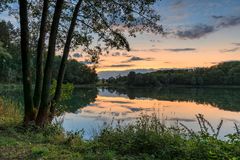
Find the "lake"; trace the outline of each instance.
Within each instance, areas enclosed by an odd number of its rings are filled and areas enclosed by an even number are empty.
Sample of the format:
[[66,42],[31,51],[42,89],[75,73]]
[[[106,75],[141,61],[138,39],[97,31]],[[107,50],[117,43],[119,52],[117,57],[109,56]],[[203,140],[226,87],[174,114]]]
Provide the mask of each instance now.
[[77,131],[83,129],[85,130],[84,138],[91,138],[99,129],[107,125],[119,123],[123,125],[134,122],[136,118],[144,114],[150,115],[155,114],[160,118],[163,123],[169,126],[177,125],[177,124],[182,123],[192,130],[199,131],[199,126],[196,117],[197,114],[203,114],[206,119],[216,128],[221,120],[223,120],[223,124],[219,136],[223,140],[225,135],[235,132],[234,123],[240,123],[240,89],[199,88],[148,88],[142,89],[138,88],[133,89],[121,88],[76,88],[71,99],[62,104],[67,107],[66,112],[61,116],[57,117],[58,122],[61,120],[66,131]]
[[[78,131],[84,129],[85,132],[84,137],[88,139],[92,137],[100,128],[110,124],[115,125],[119,123],[123,125],[134,122],[135,119],[143,114],[151,115],[156,114],[161,119],[162,123],[170,126],[182,123],[193,130],[198,131],[199,127],[196,117],[197,114],[203,114],[206,119],[216,128],[221,120],[223,120],[223,124],[219,136],[223,140],[225,135],[235,132],[234,123],[240,123],[240,89],[228,88],[223,89],[217,88],[141,88],[133,88],[129,89],[125,88],[115,88],[107,87],[92,88],[75,88],[72,98],[61,103],[65,111],[62,116],[57,116],[55,120],[62,121],[63,128],[67,131]],[[0,90],[0,96],[5,96],[21,103],[23,99],[21,89],[16,90],[13,86],[13,88],[5,87]]]

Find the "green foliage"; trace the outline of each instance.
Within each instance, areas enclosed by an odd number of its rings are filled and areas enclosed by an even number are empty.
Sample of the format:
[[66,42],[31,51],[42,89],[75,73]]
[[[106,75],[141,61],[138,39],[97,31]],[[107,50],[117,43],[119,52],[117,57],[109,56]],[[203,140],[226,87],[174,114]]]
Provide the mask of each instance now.
[[7,22],[3,20],[0,23],[0,40],[3,44],[3,47],[9,48],[9,46],[10,48],[13,42],[13,39],[16,43],[17,33],[16,35],[16,30],[14,28],[13,24],[10,23],[12,22]]
[[34,147],[31,149],[32,151],[33,156],[43,156],[48,154],[49,153],[49,149],[45,147]]
[[80,107],[84,107],[90,104],[91,103],[95,102],[97,97],[98,91],[98,89],[96,88],[77,88],[77,86],[74,90],[72,95],[70,99],[66,100],[61,102],[61,106],[64,106],[64,111],[69,112],[76,112],[79,108]]
[[20,51],[18,43],[19,43],[18,35],[18,31],[13,26],[10,22],[7,22],[2,20],[1,22],[0,20],[0,82],[3,83],[9,83],[16,82],[21,80],[21,67],[20,60],[21,56],[18,55],[20,55]]
[[124,85],[138,87],[144,87],[174,85],[190,85],[194,86],[213,85],[240,85],[240,61],[233,61],[231,62],[225,62],[209,68],[184,69],[166,70],[143,74],[132,72],[130,72],[128,76],[122,76],[115,78],[112,77],[107,80],[108,83],[112,85]]
[[[76,85],[87,84],[93,84],[97,82],[97,74],[94,68],[89,67],[86,65],[75,60],[69,60],[67,63],[64,79],[64,83],[72,83]],[[61,60],[61,57],[55,57],[55,61],[54,68],[53,77],[56,78],[57,78],[58,68],[60,64]]]
[[4,61],[0,63],[2,64],[5,60],[5,63],[7,58],[12,58],[12,57],[7,51],[4,47],[3,49],[3,44],[0,40],[0,57],[1,61]]
[[[67,83],[62,85],[62,90],[61,97],[60,101],[64,101],[69,99],[73,96],[72,95],[74,89],[74,85],[70,83]],[[54,79],[52,82],[50,92],[50,94],[53,98],[57,84],[57,81]]]
[[240,154],[240,147],[239,142],[240,136],[236,134],[229,136],[232,137],[225,141],[220,140],[204,131],[197,133],[191,134],[182,127],[175,127],[169,128],[162,124],[160,120],[155,116],[149,116],[143,115],[133,124],[125,127],[119,126],[115,128],[111,127],[105,128],[100,133],[94,140],[98,145],[92,146],[92,155],[103,156],[105,151],[110,151],[115,154],[113,154],[113,159],[147,159],[160,159],[164,160],[179,159],[217,159],[220,157],[223,159],[237,159]]

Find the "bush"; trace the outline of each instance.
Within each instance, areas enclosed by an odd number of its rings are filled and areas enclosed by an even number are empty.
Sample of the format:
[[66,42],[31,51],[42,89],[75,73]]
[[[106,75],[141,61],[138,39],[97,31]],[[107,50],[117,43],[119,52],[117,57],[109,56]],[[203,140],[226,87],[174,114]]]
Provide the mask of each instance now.
[[240,136],[237,134],[231,135],[228,141],[224,141],[217,139],[217,135],[211,135],[204,130],[197,133],[190,133],[191,130],[180,126],[172,127],[167,127],[161,123],[159,119],[155,115],[151,116],[142,115],[134,124],[130,125],[124,127],[120,125],[116,128],[108,127],[102,130],[95,138],[93,142],[98,145],[93,145],[91,146],[88,154],[95,155],[101,153],[101,156],[112,154],[110,155],[116,159],[139,159],[137,160],[146,159],[160,159],[164,160],[181,159],[217,159],[220,157],[223,159],[235,159],[240,156]]

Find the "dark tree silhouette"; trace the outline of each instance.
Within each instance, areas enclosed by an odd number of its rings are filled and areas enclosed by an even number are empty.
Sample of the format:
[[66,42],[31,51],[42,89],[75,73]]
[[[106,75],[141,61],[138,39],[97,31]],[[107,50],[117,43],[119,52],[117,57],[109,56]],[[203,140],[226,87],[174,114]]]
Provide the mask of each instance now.
[[21,49],[22,65],[23,83],[24,101],[25,105],[24,116],[24,123],[26,126],[29,122],[30,121],[34,119],[33,105],[32,92],[32,88],[30,64],[29,42],[29,38],[28,21],[28,12],[27,14],[28,8],[28,4],[27,0],[19,0],[19,11],[20,17],[21,37]]
[[51,29],[49,40],[48,48],[48,52],[45,69],[44,73],[43,86],[42,91],[41,102],[36,120],[36,124],[40,126],[43,126],[47,120],[48,116],[49,103],[50,93],[51,82],[52,74],[53,62],[55,54],[56,39],[57,37],[58,28],[61,14],[64,1],[65,0],[57,0],[52,24]]
[[52,104],[50,110],[51,113],[54,114],[55,106],[55,102],[56,104],[59,100],[61,95],[61,89],[64,77],[65,71],[67,60],[69,53],[72,39],[76,23],[78,15],[82,1],[83,0],[79,0],[74,10],[70,26],[67,36],[67,37],[64,49],[61,63],[59,71],[57,80],[57,84],[55,93]]
[[34,107],[38,108],[40,104],[42,88],[43,78],[44,74],[43,73],[43,54],[45,43],[45,38],[47,30],[47,20],[48,14],[49,0],[44,0],[43,4],[43,8],[41,22],[40,33],[37,48],[37,54],[36,71],[36,79],[34,95]]

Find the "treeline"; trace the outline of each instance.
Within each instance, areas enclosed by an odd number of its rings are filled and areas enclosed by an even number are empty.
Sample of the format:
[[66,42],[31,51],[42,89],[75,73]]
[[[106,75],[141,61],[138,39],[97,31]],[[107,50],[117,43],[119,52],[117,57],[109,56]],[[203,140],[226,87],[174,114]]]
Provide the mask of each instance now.
[[234,61],[230,62],[226,62],[207,68],[183,69],[160,70],[155,72],[143,74],[131,72],[126,76],[112,77],[104,81],[108,84],[113,85],[125,85],[130,86],[143,87],[169,85],[191,85],[195,86],[210,85],[240,85],[240,61]]
[[[9,22],[4,21],[0,21],[0,83],[20,83],[22,79],[21,62],[20,50],[19,33],[18,29],[14,28],[14,26]],[[65,84],[67,82],[75,84],[84,84],[95,83],[97,80],[97,75],[95,69],[88,66],[82,63],[80,63],[75,60],[69,60],[66,68],[66,72],[64,80]],[[61,60],[60,56],[56,56],[55,59],[53,71],[53,78],[57,80],[58,68],[60,65]],[[35,52],[36,51],[32,50],[32,64],[35,64],[36,58]],[[35,78],[35,66],[32,66],[32,75],[33,81]]]
[[[68,63],[66,67],[66,70],[63,83],[83,84],[91,84],[96,83],[98,79],[97,74],[95,69],[88,66],[73,59],[69,60],[68,59]],[[59,56],[55,57],[55,61],[53,69],[54,69],[53,76],[55,80],[57,78],[58,70],[59,67],[61,62],[61,58],[62,57]]]

